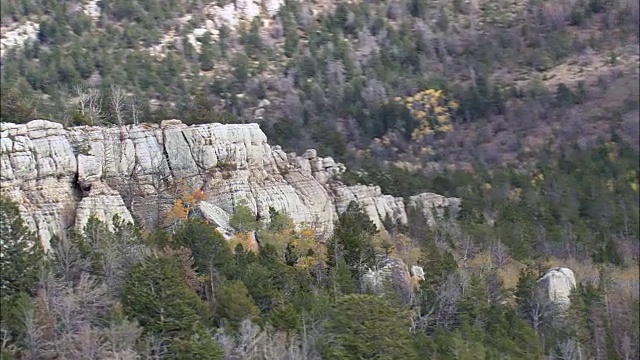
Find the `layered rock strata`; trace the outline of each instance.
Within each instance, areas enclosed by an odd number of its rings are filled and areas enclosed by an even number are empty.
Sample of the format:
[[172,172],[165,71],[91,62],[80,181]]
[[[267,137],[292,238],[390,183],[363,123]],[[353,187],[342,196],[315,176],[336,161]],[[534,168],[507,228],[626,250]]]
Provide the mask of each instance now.
[[[339,213],[353,200],[360,202],[380,230],[385,217],[406,224],[408,211],[402,199],[382,194],[379,187],[362,185],[346,186],[336,179],[346,168],[331,158],[320,158],[313,149],[299,156],[294,153],[287,154],[278,146],[271,146],[257,124],[206,124],[187,126],[176,120],[167,120],[158,125],[143,124],[135,126],[111,127],[80,126],[66,129],[60,124],[43,120],[35,120],[25,124],[0,123],[0,186],[2,194],[18,202],[26,221],[39,235],[46,247],[52,235],[64,233],[70,227],[83,227],[89,216],[94,215],[108,223],[114,214],[130,221],[135,217],[148,226],[156,225],[181,193],[199,188],[207,197],[199,207],[204,216],[227,231],[229,215],[237,204],[244,201],[261,219],[269,220],[269,206],[288,214],[298,226],[312,227],[321,236],[330,234]],[[460,200],[433,194],[420,194],[409,199],[408,205],[422,211],[432,224],[435,220],[434,215],[442,212],[445,207],[456,208]]]

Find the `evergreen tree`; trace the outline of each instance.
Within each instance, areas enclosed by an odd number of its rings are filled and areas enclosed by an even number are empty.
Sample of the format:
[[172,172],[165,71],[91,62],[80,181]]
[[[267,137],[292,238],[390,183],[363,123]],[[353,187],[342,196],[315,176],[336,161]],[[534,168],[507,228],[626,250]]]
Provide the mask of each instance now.
[[461,321],[465,321],[471,324],[475,321],[482,321],[489,309],[489,304],[487,291],[484,283],[479,275],[473,274],[468,284],[462,300],[458,304],[459,318],[460,316]]
[[231,253],[222,235],[210,225],[199,219],[194,218],[184,221],[174,234],[173,239],[172,247],[176,248],[183,247],[190,249],[193,257],[196,270],[201,274],[208,274],[215,269],[221,269],[230,261]]
[[293,229],[294,225],[293,220],[288,216],[278,211],[272,207],[269,207],[269,213],[270,221],[268,227],[269,230],[274,231],[281,231],[287,229]]
[[161,256],[146,259],[134,267],[129,273],[124,283],[121,295],[122,308],[125,315],[138,321],[147,334],[159,337],[168,343],[168,352],[164,355],[169,359],[183,360],[192,359],[207,359],[214,360],[223,359],[222,351],[204,327],[207,317],[204,305],[193,290],[187,286],[184,280],[185,275],[183,265],[177,258],[166,256]]
[[36,119],[37,115],[35,107],[29,102],[29,98],[24,94],[17,90],[12,88],[6,89],[3,88],[0,92],[0,122],[26,123],[27,122]]
[[204,36],[200,39],[201,43],[201,51],[199,59],[200,63],[200,69],[203,71],[211,71],[214,67],[214,63],[215,53],[212,42],[210,33],[206,32]]
[[121,298],[124,314],[131,318],[136,319],[147,332],[167,337],[180,337],[188,334],[201,323],[201,319],[204,314],[204,306],[195,292],[185,284],[184,279],[183,268],[178,260],[172,257],[160,256],[146,259],[131,270],[124,282]]
[[519,279],[516,288],[515,295],[517,306],[517,311],[520,317],[525,320],[533,327],[534,331],[539,332],[543,323],[545,315],[548,315],[550,309],[545,302],[540,299],[537,290],[537,281],[541,274],[540,269],[536,269],[532,267],[529,267],[520,271]]
[[235,229],[240,232],[246,232],[255,231],[259,229],[260,224],[256,218],[256,214],[246,205],[246,202],[240,202],[236,207],[235,205],[234,211],[229,221],[229,225],[230,225]]
[[169,353],[166,359],[177,360],[190,360],[194,359],[211,360],[220,360],[224,359],[224,354],[221,348],[215,343],[210,334],[202,329],[198,329],[198,330],[184,337],[177,338],[170,340]]
[[381,297],[370,295],[350,295],[337,299],[330,312],[321,341],[322,358],[334,360],[365,359],[394,360],[401,359],[411,360],[417,358],[409,332],[409,315],[401,310],[392,307]]
[[335,296],[342,295],[346,295],[351,294],[356,292],[355,282],[351,271],[343,258],[340,258],[336,266],[331,269],[330,280],[331,285],[333,289]]
[[245,319],[253,319],[259,314],[259,310],[256,306],[245,285],[242,281],[237,280],[226,284],[216,291],[215,301],[215,312],[216,318],[224,321],[225,327],[229,328],[233,331],[237,330],[239,323]]
[[44,260],[44,252],[41,243],[34,233],[29,230],[21,217],[17,204],[4,197],[0,197],[0,296],[2,300],[11,298],[21,293],[32,294],[38,277],[38,272]]
[[370,239],[377,231],[375,225],[357,202],[352,201],[344,212],[339,217],[333,236],[327,245],[329,264],[332,267],[336,267],[341,258],[345,260],[344,261],[351,271],[355,279],[359,281],[364,271],[365,266],[372,266],[375,262],[375,251]]

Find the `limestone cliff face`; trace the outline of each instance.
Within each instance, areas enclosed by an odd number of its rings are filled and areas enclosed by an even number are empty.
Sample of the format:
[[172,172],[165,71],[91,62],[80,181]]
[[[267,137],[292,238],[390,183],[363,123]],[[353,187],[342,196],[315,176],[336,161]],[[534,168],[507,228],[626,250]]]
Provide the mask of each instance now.
[[[406,209],[402,199],[382,194],[379,187],[360,185],[347,187],[335,179],[346,168],[330,158],[319,158],[314,150],[309,150],[301,156],[286,153],[278,146],[271,146],[257,124],[202,124],[188,127],[177,120],[168,120],[159,125],[143,125],[110,128],[83,126],[65,129],[59,124],[42,120],[35,120],[25,124],[0,123],[0,182],[2,194],[18,202],[28,224],[37,232],[46,247],[51,236],[74,226],[83,227],[89,216],[94,215],[108,222],[116,214],[129,221],[136,217],[149,226],[156,224],[173,203],[176,195],[182,191],[201,188],[207,198],[201,209],[209,209],[210,218],[227,219],[236,204],[243,201],[264,219],[268,220],[268,210],[270,206],[291,216],[298,225],[314,227],[320,236],[330,234],[338,214],[353,200],[360,202],[377,226],[383,230],[382,222],[386,216],[406,224],[407,218]],[[433,223],[432,208],[457,207],[458,199],[445,198],[435,194],[421,194],[411,198],[408,204],[424,212]]]

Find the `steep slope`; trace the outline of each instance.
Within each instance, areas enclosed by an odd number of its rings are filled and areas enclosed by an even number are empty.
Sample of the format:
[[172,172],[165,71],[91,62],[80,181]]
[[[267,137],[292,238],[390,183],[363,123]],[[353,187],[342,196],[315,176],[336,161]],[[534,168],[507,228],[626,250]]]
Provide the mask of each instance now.
[[[287,154],[278,147],[268,145],[266,137],[257,124],[212,124],[188,126],[177,120],[167,120],[158,125],[143,124],[120,127],[77,127],[66,129],[60,124],[43,120],[35,120],[25,124],[1,123],[1,193],[18,202],[30,226],[36,230],[45,246],[53,234],[60,234],[69,226],[83,227],[91,214],[108,222],[116,214],[129,221],[136,217],[149,226],[157,225],[181,193],[201,189],[205,196],[202,209],[220,208],[228,215],[243,199],[256,215],[269,221],[269,206],[289,214],[299,226],[311,227],[321,236],[330,234],[338,212],[344,211],[351,200],[358,201],[381,230],[384,218],[407,223],[407,211],[403,199],[381,194],[379,187],[362,185],[344,186],[337,177],[345,167],[329,158],[317,157],[315,150],[309,150],[299,157],[294,153]],[[430,208],[457,207],[459,200],[432,194],[420,194],[409,199],[408,205],[424,212],[430,222],[434,221]]]

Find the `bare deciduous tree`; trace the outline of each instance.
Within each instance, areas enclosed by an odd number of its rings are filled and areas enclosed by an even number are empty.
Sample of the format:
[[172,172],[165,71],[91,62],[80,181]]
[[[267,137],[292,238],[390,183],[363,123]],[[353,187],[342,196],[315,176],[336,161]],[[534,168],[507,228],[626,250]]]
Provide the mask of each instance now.
[[[100,359],[108,358],[119,359],[133,359],[137,357],[134,347],[141,330],[137,325],[126,321],[104,324],[102,320],[108,318],[114,304],[116,292],[109,292],[107,286],[96,278],[83,272],[76,281],[66,281],[47,272],[41,278],[41,289],[33,312],[24,311],[25,331],[32,343],[29,352],[49,352],[63,358]],[[43,358],[40,354],[29,358]]]
[[120,126],[124,125],[124,112],[126,105],[127,96],[124,90],[119,86],[115,85],[111,85],[110,90],[110,102],[111,108],[116,118],[117,124]]
[[473,242],[472,238],[468,235],[464,235],[462,236],[461,253],[461,258],[463,265],[463,266],[466,270],[468,260],[472,259],[475,253],[475,245]]
[[22,326],[23,342],[25,348],[28,354],[28,358],[35,359],[41,358],[43,353],[43,333],[40,325],[37,323],[35,313],[35,308],[31,302],[27,298],[23,298],[18,303],[17,309]]
[[138,126],[140,118],[142,115],[138,105],[137,104],[138,99],[135,95],[131,95],[129,98],[130,110],[133,124]]
[[328,62],[325,75],[329,85],[340,91],[341,91],[346,81],[346,71],[344,66],[341,60],[337,59]]
[[566,360],[582,360],[583,358],[580,347],[579,343],[573,339],[567,339],[559,343],[558,349],[559,347],[559,354],[557,355],[557,359]]
[[285,96],[285,109],[286,116],[292,119],[297,121],[301,121],[303,112],[303,105],[300,99],[299,95],[295,94],[296,93],[292,93]]
[[75,88],[76,96],[76,101],[81,115],[86,116],[89,121],[92,125],[98,125],[103,116],[102,107],[102,98],[98,89],[92,88],[85,89],[85,88],[78,86]]
[[498,268],[502,268],[507,265],[509,261],[509,257],[508,248],[499,240],[495,240],[491,246],[491,256],[493,264]]
[[300,359],[319,360],[320,358],[316,340],[320,337],[318,325],[314,324],[307,326],[306,321],[303,326],[303,332],[300,336],[284,333],[276,330],[268,326],[264,329],[249,320],[244,320],[241,324],[237,334],[226,333],[224,329],[215,335],[214,339],[221,347],[225,355],[225,359],[232,360],[240,359],[247,360],[272,359],[273,360],[295,360]]
[[458,310],[458,303],[461,299],[463,294],[461,291],[462,288],[461,283],[461,278],[455,274],[450,274],[447,278],[444,284],[438,293],[437,302],[438,305],[435,314],[435,323],[437,327],[448,328],[451,326],[456,314]]
[[309,3],[305,2],[301,2],[301,6],[300,10],[298,14],[298,24],[304,27],[307,27],[313,20],[313,11],[312,7]]
[[[73,282],[77,280],[82,272],[87,271],[89,267],[89,263],[82,255],[76,245],[72,243],[68,236],[63,236],[55,241],[54,240],[50,253],[53,259],[53,272],[60,275],[63,280],[69,282]],[[47,278],[48,274],[44,271],[40,277],[40,286],[46,289],[44,281],[48,280]]]
[[[280,17],[276,17],[272,23],[271,25],[271,29],[270,34],[273,39],[278,40],[282,37],[284,33],[282,21],[281,21]],[[274,42],[270,42],[268,44],[271,48]]]
[[112,324],[104,332],[104,336],[107,344],[105,352],[107,353],[108,358],[126,360],[138,358],[136,351],[134,350],[136,346],[136,340],[142,335],[142,329],[135,323],[125,320],[117,324]]
[[390,2],[387,7],[386,15],[387,17],[388,18],[392,20],[396,20],[404,16],[406,11],[402,8],[402,5],[398,2]]
[[168,345],[166,339],[157,336],[151,335],[147,335],[144,339],[143,343],[144,348],[142,351],[141,357],[146,360],[159,360],[164,358],[164,356],[167,352]]

